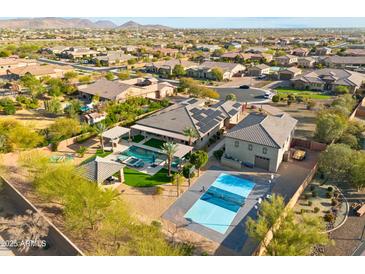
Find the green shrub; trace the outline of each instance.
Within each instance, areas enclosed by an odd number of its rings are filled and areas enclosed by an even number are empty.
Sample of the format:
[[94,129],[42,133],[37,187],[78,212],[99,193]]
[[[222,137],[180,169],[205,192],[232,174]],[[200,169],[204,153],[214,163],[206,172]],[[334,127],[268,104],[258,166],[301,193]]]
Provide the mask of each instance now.
[[313,202],[312,201],[308,201],[308,206],[312,206]]
[[338,205],[338,201],[336,199],[332,199],[331,202],[332,207],[333,206],[337,206]]
[[331,192],[327,192],[326,195],[327,198],[332,198],[333,197],[333,193]]
[[59,150],[58,149],[59,142],[58,141],[54,141],[50,143],[50,144],[51,151],[55,152],[55,151]]
[[14,102],[9,98],[4,98],[0,99],[0,107],[5,114],[7,115],[11,115],[15,114],[16,110]]
[[276,103],[280,101],[280,96],[278,95],[274,95],[272,98],[272,102]]
[[311,185],[310,187],[310,191],[314,191],[315,189],[315,185]]
[[88,148],[84,146],[80,146],[76,151],[77,153],[80,157],[81,158],[85,156],[85,152],[86,153]]
[[317,207],[315,207],[313,211],[315,213],[317,213],[321,210]]
[[160,195],[164,192],[164,188],[160,186],[156,186],[155,189],[154,195]]
[[309,110],[313,109],[316,105],[316,102],[312,100],[310,100],[308,101],[306,106],[308,110]]
[[217,150],[213,152],[213,154],[217,160],[220,160],[223,155],[224,151],[223,153],[223,150]]
[[315,191],[310,192],[312,193],[312,197],[314,198],[317,197],[317,192]]
[[[193,165],[194,164],[188,163],[184,165],[183,168],[182,172],[184,177],[187,178],[189,178],[189,171]],[[193,178],[195,176],[195,172],[194,171],[191,175],[190,173],[190,178]]]
[[324,219],[326,222],[333,223],[335,221],[335,217],[333,213],[327,213],[326,215],[325,213]]
[[151,225],[155,227],[160,229],[162,226],[161,222],[157,221],[158,220],[153,220],[151,223]]
[[327,188],[328,192],[332,192],[333,191],[333,187],[330,186]]

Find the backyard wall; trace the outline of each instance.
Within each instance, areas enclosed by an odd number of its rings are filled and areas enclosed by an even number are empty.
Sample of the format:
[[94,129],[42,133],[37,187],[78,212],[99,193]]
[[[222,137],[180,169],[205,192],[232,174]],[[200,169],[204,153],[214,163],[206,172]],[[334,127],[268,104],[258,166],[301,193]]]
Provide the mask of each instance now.
[[[286,205],[286,209],[291,209],[294,207],[302,193],[309,184],[313,178],[317,170],[317,165],[315,165],[304,180],[292,197],[288,202]],[[277,229],[280,225],[280,218],[275,225],[267,233],[265,238],[261,243],[253,254],[258,256],[262,256],[265,255],[266,251],[265,245],[266,246],[269,244],[273,237],[273,230]],[[285,217],[285,214],[284,216],[281,217]]]
[[309,140],[306,140],[297,138],[293,138],[291,144],[291,148],[299,147],[314,151],[323,151],[326,149],[327,145],[325,144]]
[[3,190],[8,198],[13,202],[16,208],[20,212],[24,212],[28,210],[39,213],[46,220],[49,225],[49,231],[46,241],[50,244],[51,248],[57,249],[57,253],[61,256],[82,256],[84,255],[80,249],[74,244],[47,218],[24,196],[8,181],[1,177],[0,179],[3,183]]

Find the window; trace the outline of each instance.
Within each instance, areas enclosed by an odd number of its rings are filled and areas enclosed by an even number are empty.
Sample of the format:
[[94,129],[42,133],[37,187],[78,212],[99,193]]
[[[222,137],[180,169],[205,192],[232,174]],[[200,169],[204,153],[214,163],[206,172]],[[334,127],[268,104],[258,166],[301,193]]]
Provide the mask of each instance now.
[[265,146],[262,151],[263,154],[267,154],[267,148]]
[[248,146],[248,150],[251,151],[253,150],[253,148],[252,144],[249,144]]
[[235,147],[239,147],[239,141],[235,141],[234,145]]

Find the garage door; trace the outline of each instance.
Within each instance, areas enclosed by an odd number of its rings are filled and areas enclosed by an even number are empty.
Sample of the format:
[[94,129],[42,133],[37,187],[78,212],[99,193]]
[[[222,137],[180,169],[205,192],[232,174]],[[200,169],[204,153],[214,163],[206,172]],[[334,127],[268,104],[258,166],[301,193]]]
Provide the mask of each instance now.
[[260,168],[267,170],[269,170],[270,163],[270,159],[258,156],[255,156],[255,167]]

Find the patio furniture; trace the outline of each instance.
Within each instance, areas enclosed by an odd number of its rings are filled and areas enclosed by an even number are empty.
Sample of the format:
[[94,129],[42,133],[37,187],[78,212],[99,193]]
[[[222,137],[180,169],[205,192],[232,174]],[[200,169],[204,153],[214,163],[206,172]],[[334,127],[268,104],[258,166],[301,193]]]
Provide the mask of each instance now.
[[64,162],[66,158],[64,157],[66,156],[62,156],[54,155],[50,157],[50,162],[53,163],[57,163]]
[[300,161],[304,160],[306,156],[306,151],[298,149],[296,150],[295,150],[292,156],[293,159]]
[[363,216],[365,213],[365,204],[364,204],[356,211],[356,215],[359,217]]

